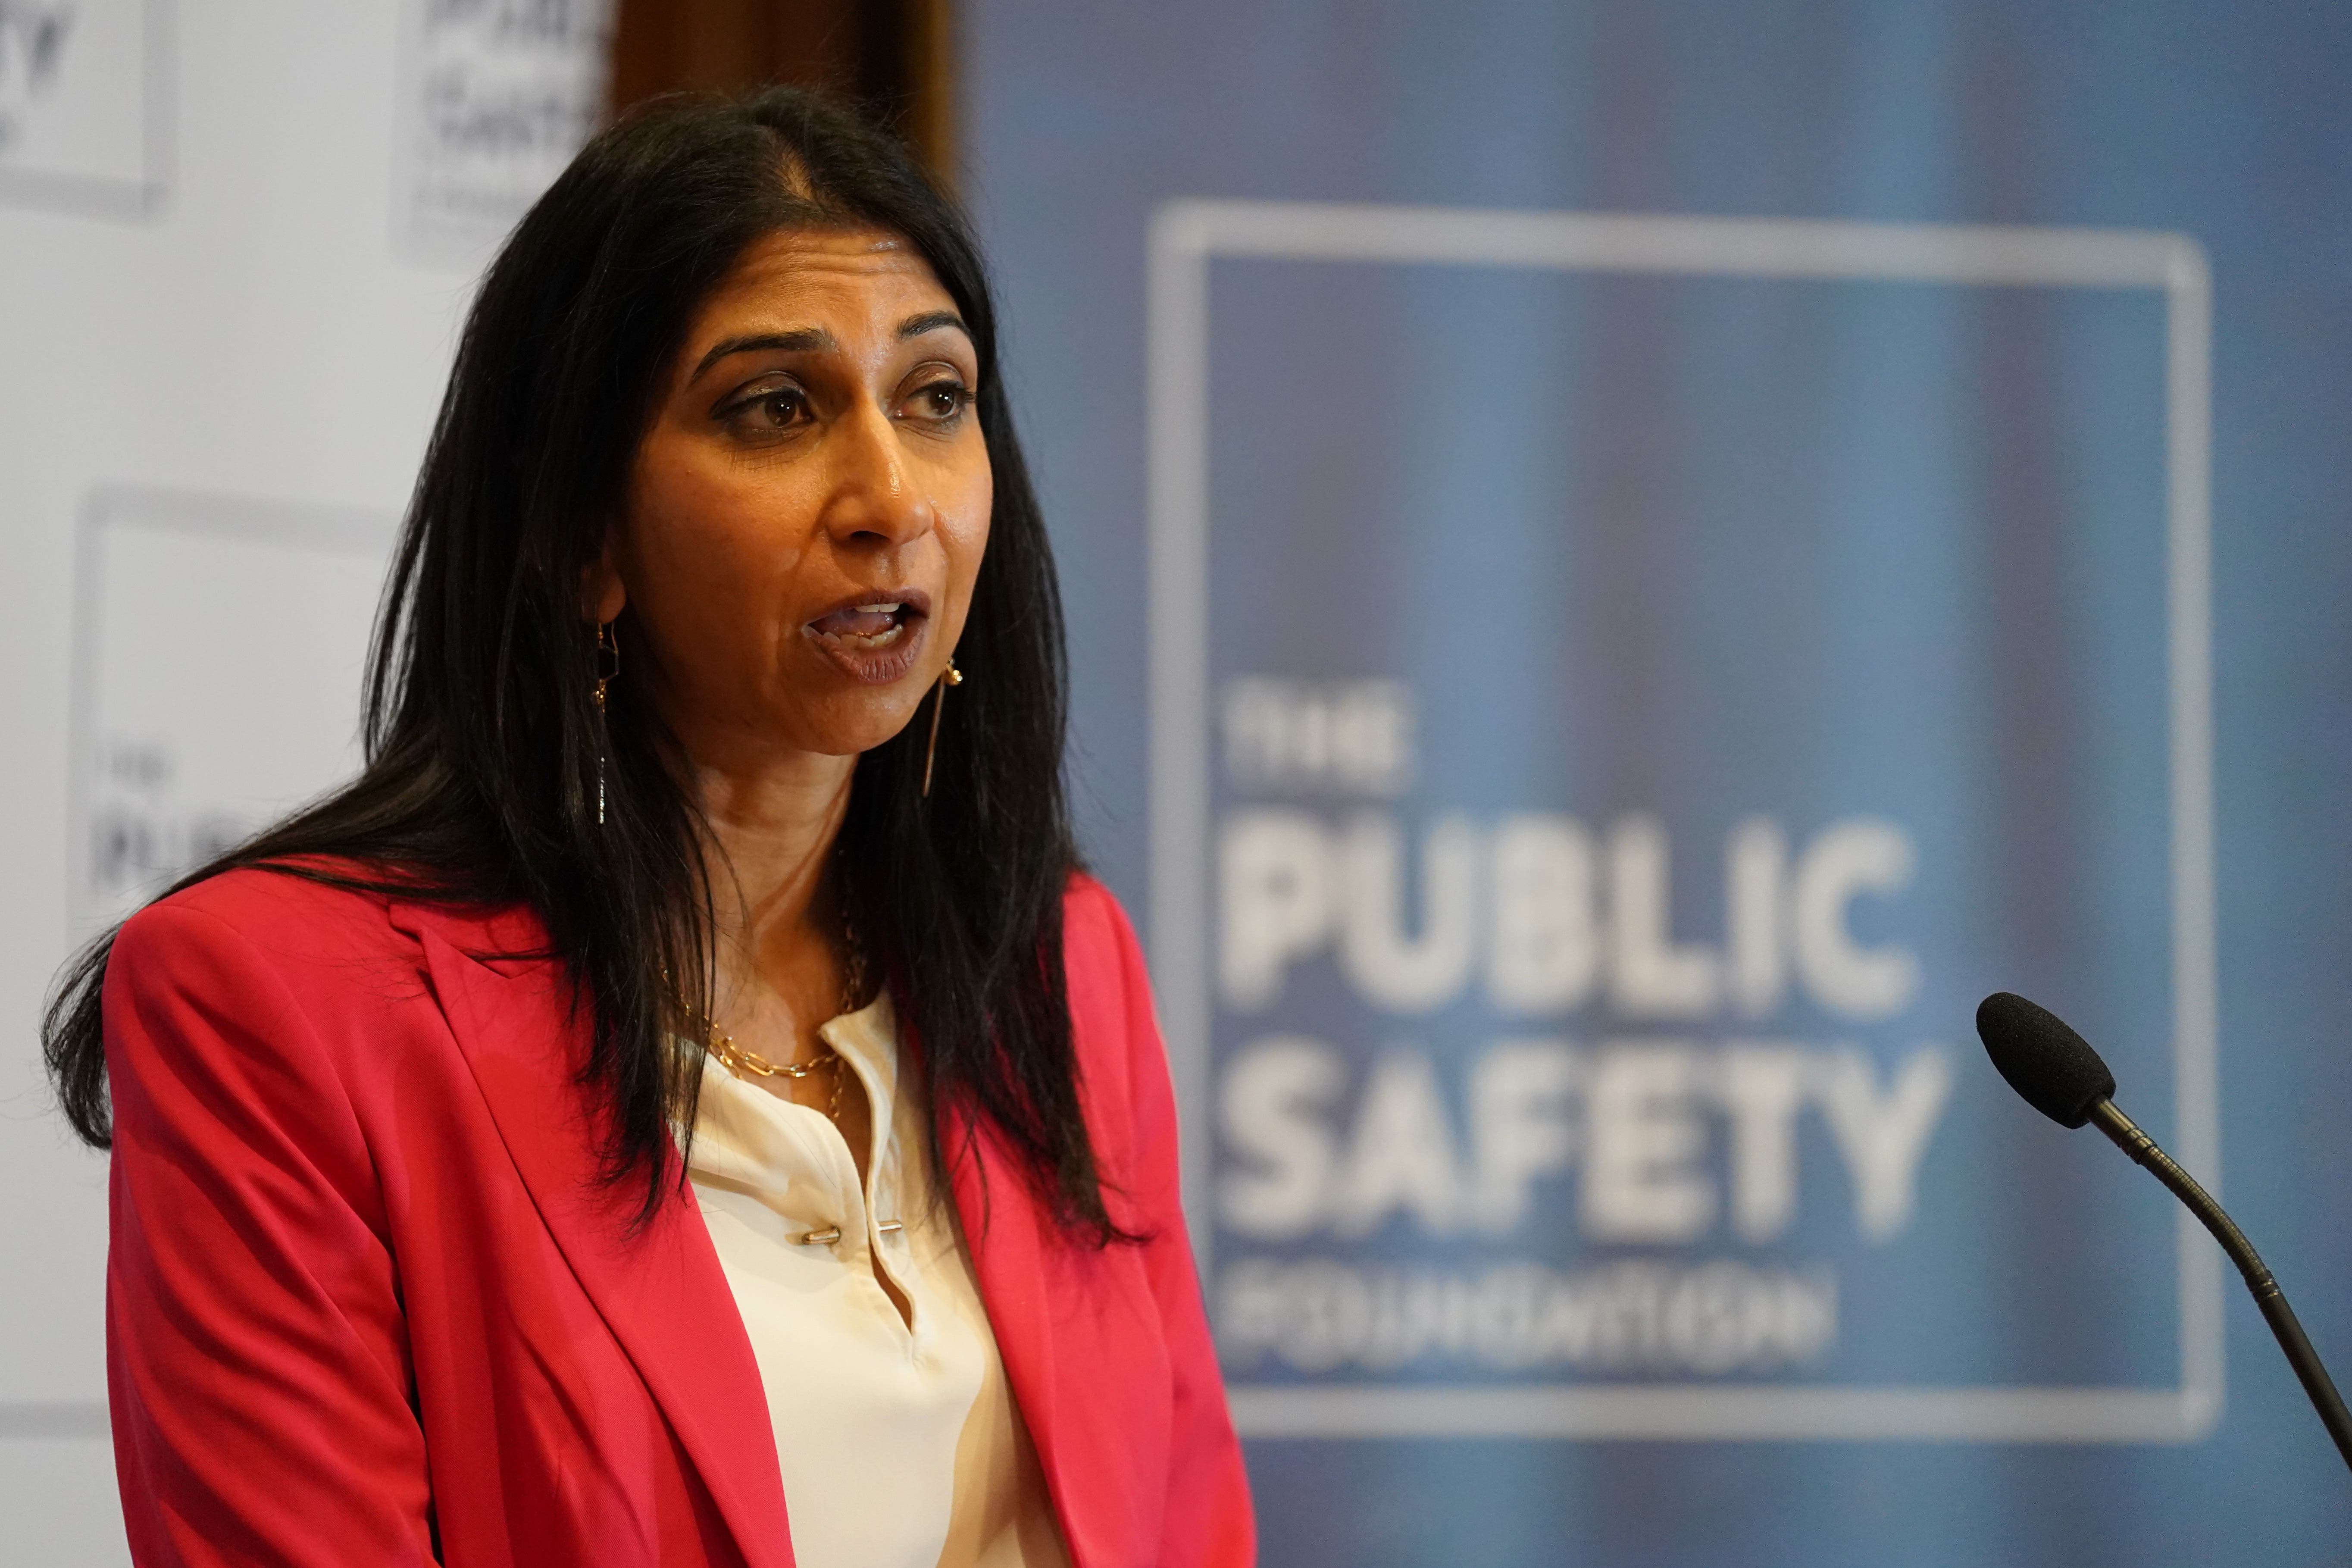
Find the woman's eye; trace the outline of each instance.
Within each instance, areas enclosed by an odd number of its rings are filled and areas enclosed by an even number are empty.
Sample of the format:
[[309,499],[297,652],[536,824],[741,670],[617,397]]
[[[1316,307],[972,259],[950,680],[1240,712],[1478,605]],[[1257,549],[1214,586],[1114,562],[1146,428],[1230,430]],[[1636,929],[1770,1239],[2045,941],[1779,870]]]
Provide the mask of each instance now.
[[952,421],[970,405],[974,395],[960,381],[943,379],[928,384],[917,390],[908,400],[910,410],[917,416],[939,422]]
[[810,415],[806,393],[797,386],[784,386],[760,391],[738,400],[726,410],[727,421],[740,429],[754,434],[783,430],[806,421]]

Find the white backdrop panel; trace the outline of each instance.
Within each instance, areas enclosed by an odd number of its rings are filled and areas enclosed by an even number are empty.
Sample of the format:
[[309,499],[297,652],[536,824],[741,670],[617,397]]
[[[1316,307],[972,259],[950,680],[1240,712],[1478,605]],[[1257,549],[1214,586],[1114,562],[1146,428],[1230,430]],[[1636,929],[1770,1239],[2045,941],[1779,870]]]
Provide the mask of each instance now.
[[[467,231],[412,246],[401,218],[415,191],[400,137],[414,131],[421,80],[400,47],[412,0],[7,0],[0,14],[0,1558],[69,1565],[122,1560],[102,1406],[105,1160],[75,1145],[54,1115],[40,1068],[36,1023],[45,993],[80,932],[210,842],[318,790],[349,767],[358,716],[358,666],[389,525],[406,502],[476,276],[504,226],[563,159],[544,136],[510,139],[525,169],[477,160],[469,174],[511,201]],[[473,20],[443,40],[443,65],[549,8],[509,0],[438,5]],[[149,846],[99,880],[87,834],[107,812],[145,824]],[[53,13],[65,26],[37,80],[32,49]],[[510,52],[473,79],[512,82]]]

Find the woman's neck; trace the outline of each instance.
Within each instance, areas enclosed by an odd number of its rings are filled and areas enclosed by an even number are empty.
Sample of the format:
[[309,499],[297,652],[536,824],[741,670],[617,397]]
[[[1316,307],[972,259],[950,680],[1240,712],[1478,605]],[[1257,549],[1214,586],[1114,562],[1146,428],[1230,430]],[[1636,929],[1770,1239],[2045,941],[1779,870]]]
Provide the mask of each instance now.
[[765,1091],[827,1113],[838,1127],[864,1184],[872,1156],[872,1110],[848,1064],[826,1051],[819,1030],[846,1002],[851,980],[832,849],[847,810],[856,758],[806,753],[755,769],[698,766],[697,773],[711,840],[709,851],[718,940],[713,1026],[769,1062],[814,1064],[830,1057],[830,1066],[813,1076],[758,1078]]
[[755,769],[697,768],[698,782],[712,842],[709,853],[721,995],[769,990],[788,1002],[799,1002],[819,979],[837,988],[838,890],[830,877],[831,853],[847,809],[856,757],[795,752]]

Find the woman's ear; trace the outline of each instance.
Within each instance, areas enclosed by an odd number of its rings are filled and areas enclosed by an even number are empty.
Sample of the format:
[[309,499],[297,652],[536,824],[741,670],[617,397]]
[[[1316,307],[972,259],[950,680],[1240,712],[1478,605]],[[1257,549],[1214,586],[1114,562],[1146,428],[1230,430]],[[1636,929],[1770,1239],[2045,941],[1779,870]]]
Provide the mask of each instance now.
[[583,568],[581,582],[581,613],[584,620],[602,625],[618,617],[626,601],[626,586],[614,563],[614,531],[608,528],[596,559]]

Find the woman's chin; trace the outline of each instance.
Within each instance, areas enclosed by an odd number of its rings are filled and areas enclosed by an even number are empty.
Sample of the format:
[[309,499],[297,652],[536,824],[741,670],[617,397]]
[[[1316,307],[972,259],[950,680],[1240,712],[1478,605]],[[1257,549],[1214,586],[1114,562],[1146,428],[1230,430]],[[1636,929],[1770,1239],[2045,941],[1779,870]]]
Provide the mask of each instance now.
[[855,756],[886,744],[904,731],[919,712],[923,690],[886,688],[841,692],[835,699],[803,710],[789,726],[794,749],[837,756]]

